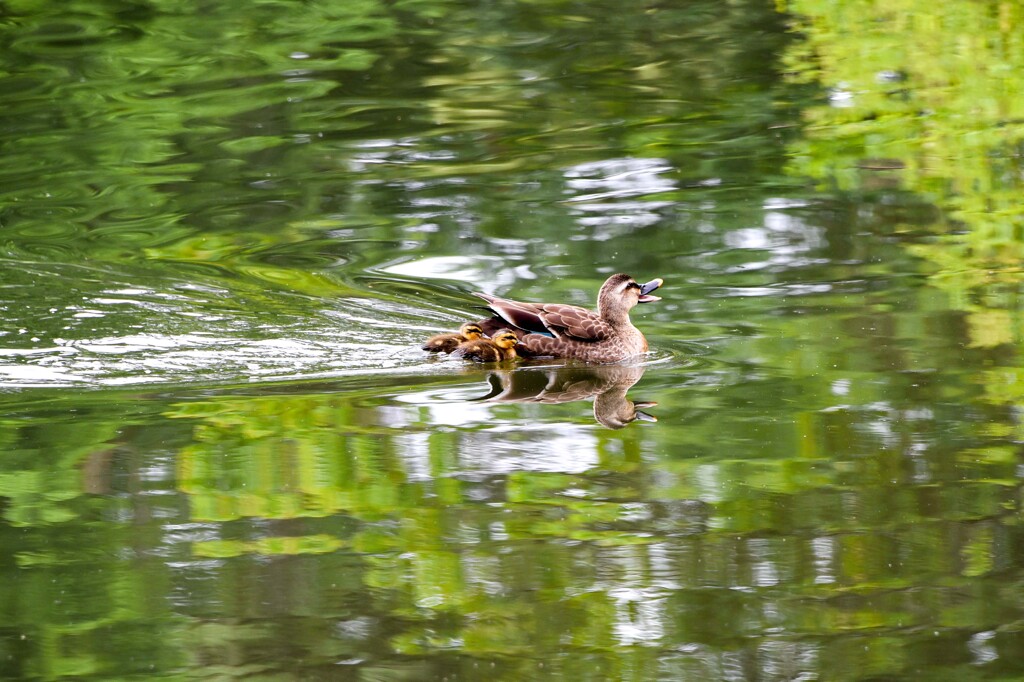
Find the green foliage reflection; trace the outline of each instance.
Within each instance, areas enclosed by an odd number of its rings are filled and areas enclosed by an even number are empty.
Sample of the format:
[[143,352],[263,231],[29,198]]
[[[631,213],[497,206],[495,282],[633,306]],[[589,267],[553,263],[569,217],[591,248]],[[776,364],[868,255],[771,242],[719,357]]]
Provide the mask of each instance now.
[[[951,223],[934,227],[938,239],[912,245],[911,252],[935,262],[934,282],[976,317],[975,344],[992,346],[1012,339],[986,332],[985,310],[967,302],[968,292],[977,288],[1016,282],[1024,250],[1024,205],[1020,200],[1024,179],[1024,10],[1013,2],[954,2],[937,5],[910,0],[883,3],[870,0],[839,4],[797,0],[784,5],[797,16],[796,26],[807,38],[786,56],[794,78],[816,82],[830,89],[830,103],[806,110],[806,138],[793,145],[793,170],[833,184],[842,190],[868,194],[885,193],[895,187],[925,196],[950,212]],[[1016,330],[1011,338],[1018,343],[1022,337]],[[1020,327],[997,322],[1003,329]]]

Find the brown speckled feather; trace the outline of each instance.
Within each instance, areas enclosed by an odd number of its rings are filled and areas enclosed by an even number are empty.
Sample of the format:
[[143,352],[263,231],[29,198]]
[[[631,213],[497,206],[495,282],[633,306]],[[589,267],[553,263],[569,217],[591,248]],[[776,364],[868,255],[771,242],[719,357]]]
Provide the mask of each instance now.
[[580,341],[591,342],[599,342],[608,338],[611,332],[610,325],[595,312],[576,306],[561,304],[533,304],[514,301],[480,293],[474,294],[489,302],[489,306],[500,318],[522,330],[540,334],[550,334],[557,338],[567,336]]
[[541,307],[540,316],[549,330],[557,337],[566,336],[585,342],[600,342],[609,338],[612,333],[611,326],[596,313],[586,309],[574,306],[559,304],[546,304]]

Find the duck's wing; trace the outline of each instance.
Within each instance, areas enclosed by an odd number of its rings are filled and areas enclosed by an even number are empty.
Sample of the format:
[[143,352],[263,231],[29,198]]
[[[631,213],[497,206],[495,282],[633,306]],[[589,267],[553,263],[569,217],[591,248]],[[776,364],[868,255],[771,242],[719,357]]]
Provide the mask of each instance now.
[[557,338],[568,337],[585,342],[597,342],[608,338],[611,329],[595,312],[580,307],[563,304],[537,304],[520,302],[496,297],[486,294],[474,292],[475,295],[487,301],[490,309],[508,323],[519,329],[529,332]]
[[542,304],[539,316],[546,327],[557,337],[570,337],[576,340],[587,342],[597,342],[605,340],[610,336],[611,328],[597,313],[580,307],[562,304]]
[[542,308],[534,304],[520,302],[496,297],[482,293],[474,292],[474,294],[488,302],[488,307],[496,314],[509,324],[524,331],[551,336],[555,335],[549,331],[542,318]]

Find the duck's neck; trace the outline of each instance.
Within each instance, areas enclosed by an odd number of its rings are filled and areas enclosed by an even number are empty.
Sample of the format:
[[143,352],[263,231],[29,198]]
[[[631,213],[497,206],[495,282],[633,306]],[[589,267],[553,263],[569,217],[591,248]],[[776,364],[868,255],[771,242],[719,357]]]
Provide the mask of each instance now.
[[627,327],[632,326],[629,316],[629,311],[621,306],[611,305],[604,305],[599,299],[597,310],[599,316],[605,321],[614,327]]

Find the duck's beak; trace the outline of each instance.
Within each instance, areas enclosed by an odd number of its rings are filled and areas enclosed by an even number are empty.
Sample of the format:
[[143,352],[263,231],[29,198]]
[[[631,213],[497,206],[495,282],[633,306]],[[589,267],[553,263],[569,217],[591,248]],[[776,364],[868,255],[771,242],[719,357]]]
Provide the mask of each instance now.
[[654,302],[662,299],[657,296],[650,295],[650,292],[654,291],[663,285],[664,279],[658,278],[641,285],[638,301],[640,303]]

